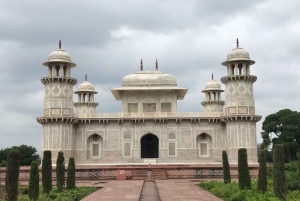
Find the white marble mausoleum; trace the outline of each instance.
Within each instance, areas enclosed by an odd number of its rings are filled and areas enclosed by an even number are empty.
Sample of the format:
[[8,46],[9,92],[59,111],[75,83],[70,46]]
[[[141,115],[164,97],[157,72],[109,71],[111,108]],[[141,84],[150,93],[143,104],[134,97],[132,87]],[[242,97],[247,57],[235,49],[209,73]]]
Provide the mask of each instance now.
[[223,101],[221,95],[224,91],[219,83],[213,79],[204,86],[202,104],[204,108],[204,113],[197,112],[187,113],[177,112],[177,101],[185,98],[188,89],[179,87],[176,78],[169,74],[159,71],[157,63],[154,71],[145,71],[141,60],[140,71],[124,76],[121,86],[110,90],[117,101],[122,101],[122,111],[118,113],[96,113],[97,101],[97,89],[86,79],[75,91],[75,101],[73,95],[73,86],[77,84],[77,79],[71,77],[71,72],[76,65],[66,51],[62,49],[60,44],[58,49],[50,53],[47,61],[42,64],[48,68],[48,75],[40,80],[45,86],[44,109],[44,116],[36,119],[43,126],[42,151],[51,149],[53,162],[55,163],[58,151],[63,151],[66,158],[74,157],[77,165],[132,164],[222,164],[222,151],[227,150],[230,163],[237,163],[238,148],[247,148],[249,164],[257,164],[256,122],[260,120],[261,116],[256,115],[253,93],[253,84],[257,79],[256,75],[251,75],[250,70],[255,61],[251,60],[247,51],[239,47],[237,41],[237,47],[228,53],[226,61],[222,62],[224,74],[220,81],[225,85],[225,97]]

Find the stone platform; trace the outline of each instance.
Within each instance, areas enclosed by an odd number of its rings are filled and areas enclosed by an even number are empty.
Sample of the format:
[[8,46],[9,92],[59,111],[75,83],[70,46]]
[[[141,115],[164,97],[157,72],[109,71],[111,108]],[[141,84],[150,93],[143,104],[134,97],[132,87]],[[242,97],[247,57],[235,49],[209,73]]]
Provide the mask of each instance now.
[[[200,180],[211,179],[223,179],[223,173],[222,164],[196,164],[190,165],[176,164],[168,165],[156,164],[154,165],[94,165],[76,166],[76,181],[85,180],[83,181],[94,180],[115,180],[118,178],[122,178],[128,180],[146,180],[146,174],[150,171],[154,178],[154,180],[169,179],[196,179]],[[20,168],[19,181],[25,181],[29,180],[30,170],[30,166],[22,166]],[[259,165],[257,164],[249,164],[250,173],[251,177],[257,177],[258,173]],[[231,176],[234,180],[238,176],[237,165],[230,165]],[[0,180],[4,181],[5,175],[5,168],[0,168]],[[52,172],[53,180],[56,180],[55,166],[53,166]],[[40,173],[41,175],[41,167],[39,167]],[[122,174],[120,177],[120,172]]]

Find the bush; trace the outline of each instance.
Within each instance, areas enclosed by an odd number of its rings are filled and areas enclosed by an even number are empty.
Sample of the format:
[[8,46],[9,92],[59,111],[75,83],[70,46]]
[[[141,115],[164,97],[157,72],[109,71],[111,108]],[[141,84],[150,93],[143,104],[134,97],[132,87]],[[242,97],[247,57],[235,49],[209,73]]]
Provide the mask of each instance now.
[[281,144],[276,144],[274,147],[274,151],[273,162],[274,160],[273,166],[274,172],[273,176],[274,186],[274,192],[277,197],[284,200],[287,193],[287,185],[285,171],[285,167],[284,160],[285,162],[284,155],[284,146]]
[[56,165],[56,172],[57,182],[56,184],[58,192],[62,192],[63,188],[65,184],[65,168],[64,157],[64,153],[60,151],[59,153],[58,151],[58,155]]
[[0,167],[6,167],[7,163],[5,160],[2,160],[1,164],[0,162]]
[[43,152],[42,167],[42,178],[43,192],[49,194],[49,193],[52,189],[52,172],[51,151],[47,150]]
[[30,175],[29,182],[28,195],[31,200],[37,201],[39,196],[39,177],[38,162],[34,161],[31,164]]
[[7,164],[5,181],[5,185],[6,199],[10,201],[14,201],[17,200],[18,192],[18,184],[19,174],[20,162],[20,158],[21,154],[19,150],[11,150],[8,155],[7,160]]
[[69,158],[69,160],[67,173],[67,177],[66,188],[69,189],[74,189],[75,187],[75,162],[73,157]]
[[263,149],[260,150],[259,166],[258,183],[258,187],[257,185],[258,190],[263,191],[261,192],[266,192],[267,190],[267,172],[266,161],[266,157],[265,150]]
[[223,169],[223,175],[225,185],[226,183],[230,183],[231,182],[230,169],[229,163],[228,160],[227,152],[225,151],[222,152]]
[[238,151],[238,173],[239,187],[241,190],[246,189],[251,189],[251,181],[250,174],[248,166],[247,157],[247,150],[244,148],[240,148]]

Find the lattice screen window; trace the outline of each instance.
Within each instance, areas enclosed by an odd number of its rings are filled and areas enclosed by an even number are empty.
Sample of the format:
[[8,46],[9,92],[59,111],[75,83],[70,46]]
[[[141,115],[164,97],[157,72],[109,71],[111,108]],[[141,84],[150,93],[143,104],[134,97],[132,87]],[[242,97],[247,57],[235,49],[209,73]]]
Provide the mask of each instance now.
[[200,155],[205,156],[209,153],[208,152],[207,143],[200,143]]
[[156,103],[143,103],[143,111],[144,113],[151,112],[155,113],[156,111]]
[[92,157],[99,157],[99,144],[92,144]]
[[128,113],[137,113],[138,111],[138,103],[128,103]]
[[131,143],[124,143],[124,156],[131,156]]
[[175,143],[176,142],[169,142],[169,156],[175,156],[176,155],[175,151],[176,147],[174,146],[176,146]]
[[161,112],[171,112],[171,103],[161,103]]

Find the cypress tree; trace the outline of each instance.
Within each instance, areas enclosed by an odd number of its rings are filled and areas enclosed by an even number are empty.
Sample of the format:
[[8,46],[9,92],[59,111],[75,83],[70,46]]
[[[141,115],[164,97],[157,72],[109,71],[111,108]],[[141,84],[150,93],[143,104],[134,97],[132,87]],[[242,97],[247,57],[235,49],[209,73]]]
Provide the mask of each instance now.
[[230,168],[228,160],[227,152],[225,151],[222,152],[223,168],[223,172],[224,182],[225,184],[230,183],[231,183]]
[[59,153],[58,151],[58,155],[56,165],[56,174],[57,182],[56,184],[58,192],[62,192],[63,190],[63,188],[65,184],[65,167],[64,158],[64,154],[61,150]]
[[260,192],[261,190],[264,194],[267,190],[267,175],[266,158],[266,152],[264,148],[262,148],[260,149],[259,162],[259,170],[257,187]]
[[74,189],[76,187],[75,184],[75,162],[73,157],[69,158],[69,160],[67,173],[67,177],[66,188],[69,189]]
[[38,162],[34,161],[31,164],[30,175],[29,182],[28,195],[31,201],[32,200],[37,201],[39,196],[39,177]]
[[51,151],[47,150],[43,152],[42,169],[42,180],[43,192],[49,194],[52,189],[52,172]]
[[277,144],[274,146],[273,159],[273,177],[274,193],[277,197],[284,200],[287,193],[287,184],[285,172],[285,165],[284,160],[285,162],[284,151],[284,146],[281,144]]
[[238,151],[238,173],[239,187],[241,190],[246,189],[251,189],[251,181],[249,169],[247,159],[247,150],[244,148],[240,148]]
[[6,200],[12,201],[16,201],[17,200],[18,192],[18,184],[19,174],[20,162],[20,158],[21,154],[19,150],[11,150],[8,154],[7,161],[6,176],[5,180],[5,184]]
[[298,173],[300,176],[300,147],[297,153],[298,165]]

